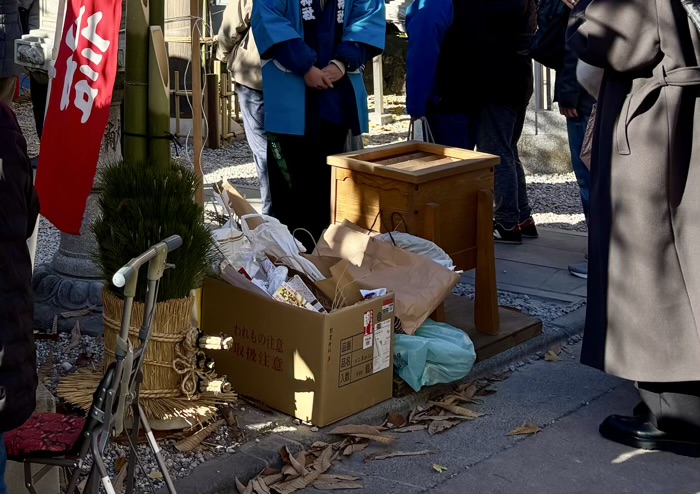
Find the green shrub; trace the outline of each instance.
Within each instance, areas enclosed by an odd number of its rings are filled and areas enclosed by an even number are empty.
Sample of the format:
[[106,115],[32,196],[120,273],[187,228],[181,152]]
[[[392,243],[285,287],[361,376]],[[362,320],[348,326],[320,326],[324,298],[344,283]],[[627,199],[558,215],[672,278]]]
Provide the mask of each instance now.
[[[122,162],[109,166],[101,172],[97,179],[96,186],[101,192],[99,203],[101,215],[93,226],[98,246],[96,261],[100,265],[108,287],[119,296],[119,291],[111,282],[112,275],[130,260],[168,236],[176,234],[183,238],[183,246],[168,255],[168,262],[175,265],[175,269],[166,270],[160,286],[158,301],[187,297],[192,289],[199,286],[212,261],[212,238],[204,224],[202,208],[193,200],[198,181],[193,171],[179,164],[172,163],[168,166],[147,166]],[[144,302],[146,289],[146,266],[140,271],[136,300]]]

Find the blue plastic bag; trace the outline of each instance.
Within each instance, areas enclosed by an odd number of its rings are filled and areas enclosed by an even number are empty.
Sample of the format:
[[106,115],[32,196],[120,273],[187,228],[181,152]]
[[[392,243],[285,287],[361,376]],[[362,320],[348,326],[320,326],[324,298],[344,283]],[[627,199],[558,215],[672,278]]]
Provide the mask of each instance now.
[[436,384],[453,382],[464,378],[472,368],[476,359],[476,355],[473,343],[465,332],[448,324],[435,322],[429,319],[418,330],[413,336],[402,334],[396,334],[394,338],[394,366],[400,377],[410,385],[415,391],[419,391],[422,387]]

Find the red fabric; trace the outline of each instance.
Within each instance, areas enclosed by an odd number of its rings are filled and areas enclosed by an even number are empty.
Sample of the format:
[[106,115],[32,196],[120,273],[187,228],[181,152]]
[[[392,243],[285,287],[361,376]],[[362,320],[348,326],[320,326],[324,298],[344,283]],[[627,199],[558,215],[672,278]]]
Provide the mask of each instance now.
[[85,418],[52,413],[34,414],[25,424],[18,428],[4,434],[4,440],[7,451],[8,458],[14,458],[21,459],[28,456],[60,456],[70,452],[80,439],[85,422]]
[[63,232],[79,235],[87,200],[93,185],[102,140],[109,117],[117,66],[122,2],[111,0],[70,0],[67,4],[63,33],[55,66],[56,74],[52,82],[41,145],[41,150],[36,181],[36,187],[41,203],[41,213]]

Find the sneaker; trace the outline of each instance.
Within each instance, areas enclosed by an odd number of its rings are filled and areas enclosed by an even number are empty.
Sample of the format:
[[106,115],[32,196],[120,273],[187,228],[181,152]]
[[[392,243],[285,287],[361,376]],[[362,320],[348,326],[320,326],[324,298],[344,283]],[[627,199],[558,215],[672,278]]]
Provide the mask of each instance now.
[[494,222],[494,241],[498,243],[503,243],[518,244],[522,243],[522,235],[519,224],[515,226],[509,229],[505,227],[499,223]]
[[569,265],[568,269],[571,275],[583,279],[587,279],[588,261],[584,261],[576,264]]
[[527,238],[538,238],[539,236],[533,217],[529,217],[519,225],[521,231],[522,237]]

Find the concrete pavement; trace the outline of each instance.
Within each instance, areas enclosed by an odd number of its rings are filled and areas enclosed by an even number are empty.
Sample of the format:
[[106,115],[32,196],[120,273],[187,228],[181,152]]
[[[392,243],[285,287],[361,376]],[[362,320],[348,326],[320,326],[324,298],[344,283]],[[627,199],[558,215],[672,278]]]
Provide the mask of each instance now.
[[[636,389],[629,383],[578,364],[577,345],[570,354],[562,353],[563,360],[555,362],[538,361],[520,368],[508,379],[494,387],[496,394],[485,398],[484,405],[471,407],[488,415],[431,437],[423,432],[404,434],[389,448],[372,447],[365,452],[433,450],[435,455],[365,462],[363,455],[356,455],[332,471],[362,477],[365,494],[377,494],[429,492],[438,494],[691,494],[700,492],[700,460],[659,453],[650,453],[625,447],[602,439],[597,432],[598,424],[610,413],[628,414],[639,400]],[[543,431],[533,436],[507,436],[508,432],[525,423],[537,424]],[[448,468],[445,473],[437,473],[433,468],[434,463]]]

